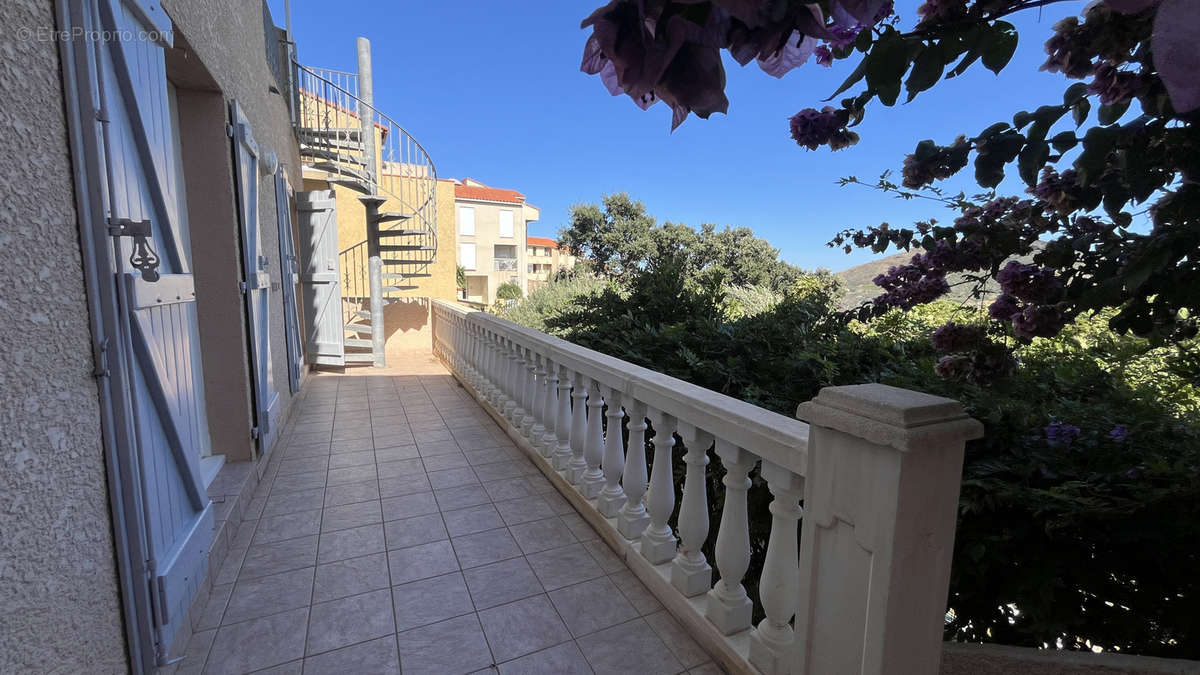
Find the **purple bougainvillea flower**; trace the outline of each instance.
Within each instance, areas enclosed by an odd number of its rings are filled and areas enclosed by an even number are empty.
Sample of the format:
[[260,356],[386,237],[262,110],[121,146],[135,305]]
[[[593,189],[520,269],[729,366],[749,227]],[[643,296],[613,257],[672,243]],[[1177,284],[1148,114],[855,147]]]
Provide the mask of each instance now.
[[757,60],[758,64],[763,71],[776,78],[781,78],[789,71],[806,63],[817,47],[818,41],[813,37],[804,35],[797,31],[793,31],[784,46],[774,54],[764,58],[760,56]]
[[1129,431],[1127,425],[1123,424],[1119,424],[1108,433],[1109,437],[1118,442],[1123,442],[1128,437]]
[[814,51],[815,60],[817,64],[826,67],[832,66],[833,60],[833,54],[829,47],[825,45],[819,45]]
[[1200,33],[1200,9],[1194,0],[1165,0],[1159,7],[1154,22],[1151,42],[1155,67],[1177,112],[1184,113],[1200,108],[1200,78],[1196,76],[1200,69],[1200,51],[1197,47],[1197,38]]
[[[843,12],[856,20],[860,24],[869,26],[874,24],[879,20],[880,14],[884,12],[887,7],[892,4],[890,0],[834,0],[831,4],[831,14],[836,15]],[[886,12],[882,15],[886,18]]]
[[1061,422],[1053,422],[1044,428],[1045,437],[1049,441],[1066,446],[1069,446],[1076,439],[1080,436],[1081,431],[1079,427]]

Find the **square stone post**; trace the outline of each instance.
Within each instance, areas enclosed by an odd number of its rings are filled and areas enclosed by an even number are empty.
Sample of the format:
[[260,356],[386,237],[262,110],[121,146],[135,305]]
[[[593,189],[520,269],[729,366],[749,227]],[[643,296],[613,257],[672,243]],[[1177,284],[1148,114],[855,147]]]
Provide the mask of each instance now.
[[800,556],[793,667],[794,673],[935,673],[939,670],[965,441],[982,436],[983,424],[967,416],[957,401],[879,384],[823,388],[816,398],[799,406],[796,415],[811,424]]

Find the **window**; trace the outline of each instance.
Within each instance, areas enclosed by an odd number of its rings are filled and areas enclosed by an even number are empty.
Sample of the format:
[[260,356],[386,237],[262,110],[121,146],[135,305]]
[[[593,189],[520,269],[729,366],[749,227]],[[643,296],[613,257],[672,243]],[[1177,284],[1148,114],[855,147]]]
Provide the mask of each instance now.
[[473,207],[460,206],[459,211],[459,234],[464,235],[475,235],[475,211]]
[[459,246],[459,264],[466,270],[476,270],[476,248],[474,243],[461,243]]
[[499,213],[499,236],[503,238],[510,238],[514,237],[514,224],[513,211],[509,210],[501,210]]

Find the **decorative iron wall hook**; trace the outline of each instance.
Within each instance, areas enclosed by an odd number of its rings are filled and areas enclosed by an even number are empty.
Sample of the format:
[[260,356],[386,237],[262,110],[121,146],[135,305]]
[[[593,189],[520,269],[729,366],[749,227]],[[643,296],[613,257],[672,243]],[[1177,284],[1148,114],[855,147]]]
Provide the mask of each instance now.
[[109,234],[114,237],[132,237],[134,249],[129,259],[130,264],[141,272],[141,278],[148,282],[157,282],[160,277],[158,270],[160,259],[150,245],[149,238],[153,235],[150,220],[136,221],[125,219],[109,220]]

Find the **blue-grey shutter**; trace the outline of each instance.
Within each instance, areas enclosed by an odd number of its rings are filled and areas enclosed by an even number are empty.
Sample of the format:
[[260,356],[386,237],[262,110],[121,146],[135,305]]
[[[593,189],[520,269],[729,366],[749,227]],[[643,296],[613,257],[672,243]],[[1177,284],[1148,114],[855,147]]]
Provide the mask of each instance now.
[[284,170],[282,166],[277,170],[275,178],[277,219],[278,223],[281,266],[281,277],[290,392],[294,394],[299,391],[303,352],[299,331],[296,292],[296,287],[299,283],[299,262],[296,254],[293,236],[291,212],[291,190]]
[[161,655],[168,652],[205,575],[213,533],[213,511],[200,477],[199,459],[209,444],[193,279],[190,268],[190,244],[179,225],[182,202],[175,173],[173,137],[162,44],[170,44],[161,31],[171,25],[157,3],[128,0],[98,0],[102,28],[129,39],[108,40],[97,51],[98,102],[106,112],[103,137],[104,161],[108,182],[106,197],[110,230],[115,234],[142,229],[145,242],[160,258],[157,270],[133,265],[135,237],[114,236],[114,257],[121,270],[116,281],[124,295],[123,311],[128,333],[132,364],[130,401],[136,421],[135,440],[131,447],[114,448],[130,466],[137,467],[145,513],[144,537],[149,556],[152,607]]
[[303,255],[302,290],[307,332],[306,356],[313,365],[345,366],[344,348],[345,324],[342,307],[336,204],[333,191],[319,190],[300,193],[297,205]]
[[268,452],[277,430],[278,394],[275,390],[271,360],[269,298],[271,282],[268,259],[263,246],[259,218],[259,152],[249,122],[235,100],[231,105],[231,113],[235,154],[234,162],[243,258],[244,291],[248,320],[251,378],[255,411],[255,433],[261,455]]

